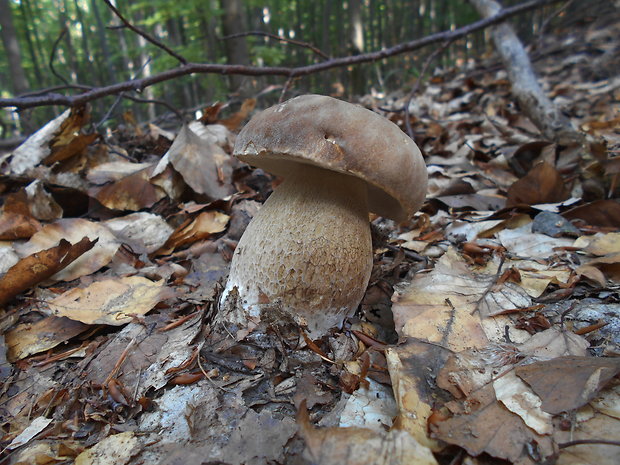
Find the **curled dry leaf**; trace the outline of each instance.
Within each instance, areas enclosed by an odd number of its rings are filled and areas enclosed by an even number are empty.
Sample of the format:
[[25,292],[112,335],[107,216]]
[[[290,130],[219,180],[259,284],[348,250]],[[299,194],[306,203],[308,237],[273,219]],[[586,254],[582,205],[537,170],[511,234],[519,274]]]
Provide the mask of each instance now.
[[82,219],[76,218],[72,219],[61,219],[54,223],[47,225],[33,236],[28,243],[15,247],[21,256],[27,256],[56,245],[63,239],[75,245],[86,236],[93,241],[97,240],[96,245],[62,270],[54,274],[51,279],[57,281],[63,280],[68,281],[93,273],[109,263],[120,245],[117,239],[108,228],[101,224]]
[[11,173],[19,175],[24,173],[29,169],[34,168],[42,160],[51,153],[50,145],[61,129],[64,122],[68,119],[72,117],[70,110],[67,110],[53,120],[49,122],[38,131],[33,134],[13,152],[10,160],[9,167]]
[[74,288],[48,302],[49,307],[52,313],[57,316],[63,316],[87,324],[106,324],[116,326],[127,324],[136,316],[144,315],[154,307],[160,301],[172,296],[169,288],[163,286],[163,280],[155,282],[145,278],[136,276],[117,279],[108,279],[96,282],[85,288]]
[[107,227],[112,230],[116,237],[125,244],[129,245],[134,253],[151,253],[157,250],[166,242],[174,229],[160,216],[152,213],[144,212],[137,212],[121,217],[111,219],[104,222]]
[[187,184],[197,193],[206,195],[212,200],[221,199],[230,195],[235,192],[232,182],[232,166],[231,157],[225,153],[221,147],[196,135],[188,126],[184,125],[167,153],[170,162],[175,170],[179,172]]
[[67,318],[50,316],[42,319],[35,323],[20,324],[5,334],[5,339],[7,346],[7,358],[10,362],[14,362],[25,357],[51,349],[64,342],[78,335],[87,330],[89,326]]
[[74,245],[61,238],[59,245],[32,254],[24,258],[8,270],[6,274],[0,279],[0,305],[4,304],[17,295],[35,285],[48,279],[65,268],[85,253],[93,248],[97,241],[92,241],[85,237]]
[[174,250],[195,242],[208,238],[212,235],[224,231],[230,218],[229,216],[217,211],[208,211],[200,213],[190,224],[184,223],[171,235],[166,243],[157,253],[159,255],[169,253]]

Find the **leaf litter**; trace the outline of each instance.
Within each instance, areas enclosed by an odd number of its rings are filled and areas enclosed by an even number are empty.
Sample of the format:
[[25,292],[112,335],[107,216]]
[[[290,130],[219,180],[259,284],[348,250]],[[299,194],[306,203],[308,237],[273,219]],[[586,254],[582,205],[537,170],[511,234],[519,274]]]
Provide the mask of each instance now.
[[[141,127],[126,114],[126,128],[105,137],[88,131],[86,108],[64,112],[3,159],[2,271],[0,286],[2,342],[0,408],[3,429],[2,452],[5,463],[302,464],[506,463],[617,464],[620,423],[619,367],[620,343],[620,192],[618,184],[618,81],[599,74],[588,53],[619,31],[616,24],[601,29],[595,23],[565,33],[582,39],[583,47],[536,62],[538,71],[556,103],[587,136],[584,146],[560,146],[545,140],[513,104],[505,74],[481,63],[475,69],[438,71],[410,103],[410,125],[429,166],[429,197],[421,212],[402,225],[373,217],[374,269],[360,312],[339,331],[313,342],[274,308],[243,331],[217,305],[235,244],[273,186],[274,178],[245,167],[230,156],[235,134],[258,102],[248,99],[239,111],[221,118],[221,103],[204,110],[205,117],[180,128]],[[383,99],[365,95],[363,103],[406,129],[402,108],[408,101],[401,90]],[[559,38],[550,36],[539,45],[553,48]]]

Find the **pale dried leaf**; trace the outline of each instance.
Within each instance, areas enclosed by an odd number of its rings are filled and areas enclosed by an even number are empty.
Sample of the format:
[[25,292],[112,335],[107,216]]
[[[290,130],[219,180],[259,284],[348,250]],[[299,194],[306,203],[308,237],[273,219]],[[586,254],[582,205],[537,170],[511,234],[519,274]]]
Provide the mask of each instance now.
[[65,239],[74,245],[85,237],[97,242],[95,246],[68,266],[51,277],[52,280],[58,281],[62,280],[69,281],[92,273],[107,265],[112,259],[120,244],[116,238],[108,228],[101,224],[78,218],[62,219],[46,226],[34,235],[26,244],[16,247],[19,254],[23,257],[57,245],[61,239]]
[[129,431],[109,436],[98,443],[94,446],[78,455],[75,460],[75,465],[107,465],[111,464],[118,465],[123,465],[128,463],[133,455],[138,454],[140,447],[140,442],[133,432]]
[[106,324],[116,326],[127,324],[136,316],[144,315],[149,311],[159,302],[169,296],[163,280],[157,282],[141,277],[134,276],[114,279],[108,279],[96,282],[85,288],[74,288],[47,302],[50,310],[55,316],[63,316],[87,324]]

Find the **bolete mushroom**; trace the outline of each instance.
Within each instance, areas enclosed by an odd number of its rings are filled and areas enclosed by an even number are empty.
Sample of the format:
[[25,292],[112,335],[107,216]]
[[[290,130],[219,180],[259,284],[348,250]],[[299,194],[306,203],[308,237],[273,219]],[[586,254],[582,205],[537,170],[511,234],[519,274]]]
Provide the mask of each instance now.
[[371,274],[373,255],[368,211],[397,220],[404,220],[420,207],[426,195],[427,173],[423,159],[415,143],[393,123],[370,110],[326,96],[304,95],[274,106],[254,116],[238,135],[233,154],[244,162],[284,178],[247,227],[233,255],[229,277],[222,295],[222,303],[236,286],[238,293],[237,301],[247,316],[258,316],[265,303],[274,304],[297,319],[303,318],[312,337],[321,337],[331,328],[341,326],[345,318],[355,310],[363,297]]

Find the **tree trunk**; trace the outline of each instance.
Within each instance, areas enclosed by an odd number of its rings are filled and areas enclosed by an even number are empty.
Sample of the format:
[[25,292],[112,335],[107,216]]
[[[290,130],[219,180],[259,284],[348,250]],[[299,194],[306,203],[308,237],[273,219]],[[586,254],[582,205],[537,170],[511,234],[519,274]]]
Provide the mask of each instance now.
[[[101,47],[101,52],[103,55],[103,59],[105,66],[100,80],[105,83],[108,84],[112,82],[117,82],[117,78],[114,65],[112,61],[111,54],[107,38],[105,26],[97,4],[98,0],[91,0],[91,6],[97,26],[97,30],[96,30],[98,41]],[[126,56],[126,47],[122,48],[124,41],[121,41],[121,47],[122,56]],[[123,31],[119,29],[121,38],[122,38]]]
[[15,95],[23,94],[29,90],[29,85],[22,65],[20,48],[14,24],[9,0],[0,0],[0,9],[3,13],[0,16],[0,34],[5,49],[10,71],[13,91]]
[[[238,33],[247,32],[246,29],[243,14],[243,0],[220,0],[221,7],[224,11],[223,20],[223,31],[225,36]],[[249,65],[250,61],[247,43],[244,37],[229,39],[225,41],[226,53],[229,64],[244,65]],[[230,86],[232,91],[236,92],[240,91],[242,86],[245,86],[248,79],[243,76],[237,75],[230,75]]]
[[[507,71],[512,87],[512,93],[519,102],[524,112],[541,131],[543,135],[551,140],[563,143],[569,143],[580,141],[581,137],[572,126],[570,122],[551,101],[540,87],[528,56],[521,42],[510,25],[505,22],[491,28],[491,34],[495,48]],[[469,0],[482,17],[486,18],[497,14],[502,8],[500,4],[493,0]]]
[[[364,41],[363,24],[361,6],[361,0],[349,0],[350,28],[350,35],[351,51],[353,55],[357,55],[363,53],[364,49]],[[357,65],[353,67],[351,74],[352,86],[352,95],[361,96],[365,94],[365,84],[364,69],[362,65]]]
[[[41,72],[41,68],[35,47],[29,29],[25,33],[26,42],[33,66],[37,87],[42,88],[46,87],[46,83]],[[25,2],[20,2],[20,10],[26,24],[34,24],[34,20],[32,16],[28,12]]]

